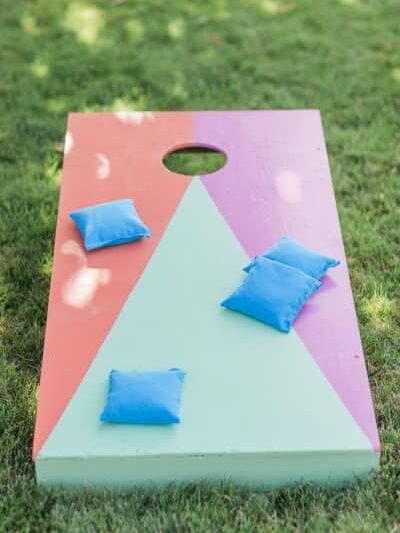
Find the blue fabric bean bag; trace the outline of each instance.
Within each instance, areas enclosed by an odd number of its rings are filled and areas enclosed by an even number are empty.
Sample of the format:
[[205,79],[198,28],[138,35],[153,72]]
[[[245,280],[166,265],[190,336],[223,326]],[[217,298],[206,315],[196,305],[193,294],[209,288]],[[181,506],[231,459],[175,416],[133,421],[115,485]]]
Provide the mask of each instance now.
[[109,377],[109,387],[107,401],[100,418],[101,421],[106,422],[125,424],[142,424],[149,425],[153,424],[160,425],[180,423],[179,413],[182,387],[185,374],[181,369],[174,368],[166,371],[125,371],[111,370]]
[[[285,236],[272,248],[261,256],[276,261],[277,261],[301,270],[310,276],[319,279],[324,276],[329,268],[338,266],[340,261],[311,250],[301,245],[289,236]],[[242,269],[248,273],[253,266],[254,261]]]
[[283,332],[288,332],[304,304],[321,285],[320,281],[297,269],[279,262],[262,257],[258,257],[254,261],[251,269],[240,287],[221,303],[222,307],[248,315]]
[[83,239],[85,248],[88,251],[107,246],[113,246],[129,242],[135,241],[144,237],[150,237],[150,231],[140,218],[135,208],[133,200],[129,199],[123,199],[106,203],[98,204],[71,212],[70,216],[77,226]]

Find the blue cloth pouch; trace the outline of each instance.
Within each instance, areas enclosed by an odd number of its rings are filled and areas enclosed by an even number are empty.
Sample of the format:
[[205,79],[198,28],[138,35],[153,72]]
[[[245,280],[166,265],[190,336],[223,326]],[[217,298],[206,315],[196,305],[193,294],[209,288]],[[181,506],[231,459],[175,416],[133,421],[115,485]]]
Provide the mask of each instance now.
[[221,303],[222,307],[248,315],[283,332],[288,332],[301,309],[306,301],[320,286],[321,282],[299,270],[279,262],[270,260],[259,256],[254,262],[246,278],[240,287]]
[[129,199],[120,200],[99,204],[71,212],[70,216],[77,226],[84,241],[84,245],[87,251],[107,246],[112,246],[134,241],[144,237],[150,237],[150,232],[139,216],[135,209],[133,200]]
[[125,371],[111,370],[109,377],[109,387],[107,401],[100,418],[101,421],[106,422],[125,424],[143,424],[148,425],[155,424],[160,425],[180,423],[179,413],[182,385],[186,373],[180,369],[174,368],[167,371]]
[[[263,254],[262,257],[277,261],[298,269],[311,276],[318,279],[325,275],[328,269],[339,265],[340,261],[320,254],[304,247],[288,236],[284,236],[273,248]],[[248,273],[254,265],[254,261],[242,269]]]

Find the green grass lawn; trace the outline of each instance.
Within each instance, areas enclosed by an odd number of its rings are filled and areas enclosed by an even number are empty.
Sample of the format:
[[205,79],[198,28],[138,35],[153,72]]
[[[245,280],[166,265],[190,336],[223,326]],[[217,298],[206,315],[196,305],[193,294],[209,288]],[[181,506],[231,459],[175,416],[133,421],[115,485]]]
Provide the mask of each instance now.
[[[302,531],[400,531],[400,121],[400,5],[398,0],[201,0],[101,0],[0,0],[0,351],[0,531]],[[341,490],[326,490],[305,486],[273,493],[250,492],[230,486],[211,487],[200,485],[148,494],[137,492],[124,496],[39,490],[35,485],[31,448],[47,304],[62,159],[61,150],[68,111],[120,110],[319,108],[323,117],[338,206],[383,447],[380,473],[368,482]],[[192,160],[188,162],[193,173],[199,172]]]

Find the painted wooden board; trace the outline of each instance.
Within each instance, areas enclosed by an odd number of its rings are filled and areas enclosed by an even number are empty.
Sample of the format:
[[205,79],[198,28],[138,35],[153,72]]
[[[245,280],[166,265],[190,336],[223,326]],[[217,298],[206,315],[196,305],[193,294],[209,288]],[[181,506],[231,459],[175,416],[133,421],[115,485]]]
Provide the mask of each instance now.
[[[306,480],[332,485],[366,475],[378,465],[380,446],[334,198],[319,112],[314,110],[289,111],[175,112],[73,114],[69,116],[38,408],[33,452],[38,482],[50,485],[113,487],[158,486],[164,483],[228,479],[248,485],[274,487]],[[308,246],[342,260],[341,266],[330,271],[321,288],[306,304],[290,334],[283,334],[256,321],[220,308],[218,303],[239,284],[245,275],[241,270],[248,260],[272,245],[286,233]],[[168,427],[101,424],[100,420],[110,369],[165,369],[179,366],[187,372],[182,398],[182,424]],[[133,198],[141,215],[152,231],[151,239],[88,253],[84,253],[80,237],[67,213],[85,205],[127,197]],[[227,155],[227,165],[213,174],[190,178],[167,170],[161,160],[170,150],[191,145],[213,146]]]

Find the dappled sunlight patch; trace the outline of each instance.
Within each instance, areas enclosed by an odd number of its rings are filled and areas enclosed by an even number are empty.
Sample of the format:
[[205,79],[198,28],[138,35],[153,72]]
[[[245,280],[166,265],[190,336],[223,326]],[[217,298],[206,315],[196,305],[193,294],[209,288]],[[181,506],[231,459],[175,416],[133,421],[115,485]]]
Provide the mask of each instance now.
[[110,174],[111,167],[109,159],[103,154],[102,153],[98,153],[96,154],[97,164],[96,175],[98,179],[103,180],[108,178]]
[[65,98],[51,98],[47,100],[46,107],[48,111],[55,114],[62,113],[68,111],[68,104]]
[[179,40],[180,39],[184,36],[185,32],[185,24],[183,20],[184,19],[178,18],[173,20],[172,20],[168,23],[167,28],[168,33],[171,38],[175,40]]
[[152,112],[136,111],[119,111],[114,113],[117,119],[122,122],[130,124],[139,125],[145,121],[154,121],[154,115]]
[[271,15],[282,14],[292,12],[296,7],[295,1],[283,2],[276,0],[253,0],[253,4],[257,6],[261,10]]
[[392,78],[399,82],[400,82],[400,67],[396,67],[391,70]]
[[52,177],[52,179],[53,183],[57,186],[60,186],[61,183],[62,173],[61,169],[58,169],[57,172],[56,171]]
[[71,132],[67,130],[65,137],[64,152],[64,154],[68,154],[71,150],[73,148],[74,142]]
[[111,273],[109,269],[99,268],[83,267],[74,273],[67,281],[63,288],[62,296],[65,304],[72,307],[82,309],[88,305],[93,300],[96,293],[100,286],[106,285],[111,280]]
[[47,76],[49,71],[48,65],[44,62],[38,58],[31,64],[30,68],[33,75],[38,78],[43,78]]
[[359,0],[338,0],[340,4],[351,6],[359,6]]
[[40,269],[41,273],[47,278],[50,278],[52,270],[53,260],[52,254],[48,254],[43,257],[42,263]]
[[89,267],[87,265],[87,261],[85,252],[79,243],[73,240],[68,240],[63,243],[61,250],[61,254],[75,256],[78,261],[79,267],[67,280],[62,289],[62,297],[64,304],[78,309],[82,309],[89,305],[93,300],[99,288],[109,283],[111,279],[111,273],[110,269]]
[[131,19],[133,20],[129,20],[125,23],[125,27],[130,37],[134,39],[135,40],[139,40],[144,37],[145,31],[144,26],[140,21],[136,19]]
[[383,290],[377,289],[371,297],[365,298],[362,304],[362,309],[367,317],[372,323],[373,327],[378,330],[383,331],[388,329],[392,326],[394,307],[394,302],[387,297]]
[[270,14],[275,14],[279,13],[279,4],[277,1],[271,0],[262,0],[259,4],[262,9],[266,12]]
[[31,15],[27,13],[24,13],[21,18],[20,21],[20,25],[23,31],[28,34],[35,34],[39,33],[39,29],[35,18]]
[[62,175],[61,169],[59,165],[59,161],[56,159],[52,159],[54,160],[49,161],[45,169],[45,174],[49,181],[53,182],[54,184],[59,185],[61,181],[61,173]]
[[67,28],[74,32],[79,42],[88,45],[93,45],[97,42],[99,33],[104,26],[104,17],[103,12],[100,8],[84,3],[72,3],[68,8],[66,12],[65,24]]
[[297,174],[291,171],[287,170],[282,170],[276,174],[274,178],[275,183],[275,187],[280,198],[285,202],[291,204],[296,204],[302,202],[302,188],[301,181]]
[[79,243],[71,239],[64,242],[61,248],[61,253],[65,255],[70,255],[75,256],[78,260],[80,264],[86,266],[86,255],[83,249]]
[[39,384],[34,381],[31,378],[27,383],[24,390],[23,397],[26,403],[26,407],[28,416],[30,421],[33,421],[35,417],[39,395]]
[[181,99],[185,99],[188,98],[188,93],[185,87],[184,86],[183,80],[177,80],[174,85],[172,89],[172,95],[176,97]]
[[142,96],[137,100],[133,100],[126,98],[116,98],[112,103],[110,107],[111,111],[116,112],[123,112],[128,110],[133,111],[141,111],[147,107],[147,102],[146,97]]

